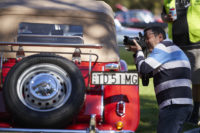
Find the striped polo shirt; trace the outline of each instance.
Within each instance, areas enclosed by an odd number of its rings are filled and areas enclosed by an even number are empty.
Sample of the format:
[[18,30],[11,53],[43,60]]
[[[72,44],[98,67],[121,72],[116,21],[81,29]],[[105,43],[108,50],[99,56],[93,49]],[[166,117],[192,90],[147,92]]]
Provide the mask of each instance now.
[[191,86],[191,67],[189,61],[187,57],[181,49],[170,41],[165,41],[165,40],[155,46],[153,50],[145,60],[144,55],[142,51],[138,51],[136,55],[136,63],[139,73],[147,74],[151,74],[153,76],[154,84],[155,91],[158,104],[160,109],[166,106],[173,104],[193,104]]

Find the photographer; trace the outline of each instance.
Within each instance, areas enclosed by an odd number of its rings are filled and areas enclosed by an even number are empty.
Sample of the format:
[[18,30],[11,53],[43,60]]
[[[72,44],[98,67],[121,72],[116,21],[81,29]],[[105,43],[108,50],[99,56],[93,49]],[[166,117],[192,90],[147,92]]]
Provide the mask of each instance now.
[[154,81],[154,85],[157,101],[159,108],[159,120],[157,128],[157,133],[180,133],[184,122],[188,120],[192,112],[193,104],[192,98],[191,81],[191,69],[189,61],[187,57],[181,49],[174,44],[169,40],[165,40],[166,36],[164,30],[159,27],[151,27],[144,30],[145,42],[150,53],[145,60],[141,47],[135,39],[133,41],[135,45],[128,45],[130,50],[136,53],[135,60],[136,65],[139,73],[142,74],[152,74]]

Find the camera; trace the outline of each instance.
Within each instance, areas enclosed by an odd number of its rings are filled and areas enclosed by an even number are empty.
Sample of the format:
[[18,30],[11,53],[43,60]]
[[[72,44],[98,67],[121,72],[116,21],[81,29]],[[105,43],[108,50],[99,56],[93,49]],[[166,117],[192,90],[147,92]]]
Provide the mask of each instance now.
[[[124,36],[124,40],[123,41],[125,46],[130,45],[135,45],[135,42],[134,44],[133,39],[135,39],[140,46],[141,46],[142,50],[145,54],[146,56],[147,52],[147,49],[145,41],[145,37],[143,36],[141,32],[139,32],[139,36],[137,37],[132,37]],[[142,82],[143,86],[148,86],[149,82],[149,76],[150,78],[149,74],[141,74]]]
[[133,41],[133,39],[137,41],[137,42],[141,47],[144,53],[144,51],[146,51],[145,37],[143,36],[141,32],[139,32],[139,36],[138,37],[134,37],[124,36],[123,44],[126,45],[135,45]]

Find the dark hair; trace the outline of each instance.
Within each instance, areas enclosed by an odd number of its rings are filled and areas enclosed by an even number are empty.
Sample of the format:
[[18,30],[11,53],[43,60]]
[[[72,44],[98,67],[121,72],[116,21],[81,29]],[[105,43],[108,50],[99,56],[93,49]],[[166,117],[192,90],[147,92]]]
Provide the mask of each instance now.
[[160,34],[162,34],[164,40],[165,38],[166,40],[166,34],[164,30],[162,30],[164,29],[158,26],[151,26],[153,27],[148,27],[144,29],[144,35],[146,35],[146,33],[148,30],[152,30],[152,31],[154,34],[156,36]]

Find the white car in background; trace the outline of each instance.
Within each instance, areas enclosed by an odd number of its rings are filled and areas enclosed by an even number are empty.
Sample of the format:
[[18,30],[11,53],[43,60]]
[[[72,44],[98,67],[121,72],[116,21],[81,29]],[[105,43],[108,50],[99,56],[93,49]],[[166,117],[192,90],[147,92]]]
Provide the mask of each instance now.
[[123,27],[119,21],[119,20],[116,19],[114,20],[116,28],[117,41],[118,45],[123,45],[124,36],[137,37],[139,34],[139,32],[143,33],[143,29],[137,28],[133,28]]

